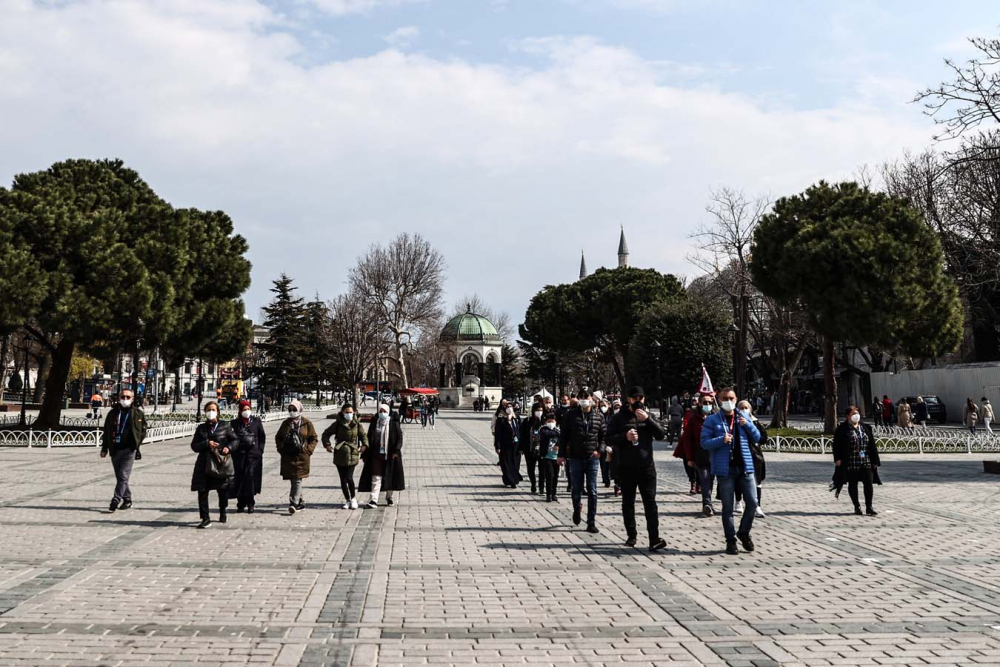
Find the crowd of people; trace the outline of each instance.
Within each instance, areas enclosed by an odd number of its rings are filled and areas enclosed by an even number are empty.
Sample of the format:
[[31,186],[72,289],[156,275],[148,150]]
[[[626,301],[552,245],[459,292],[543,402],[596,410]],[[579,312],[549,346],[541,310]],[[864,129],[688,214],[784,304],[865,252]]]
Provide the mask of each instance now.
[[[522,418],[515,405],[503,398],[490,422],[503,485],[513,489],[525,482],[521,472],[523,459],[532,493],[543,495],[546,502],[558,502],[560,477],[565,477],[575,526],[586,522],[586,531],[597,534],[598,481],[620,498],[627,547],[635,547],[639,538],[634,511],[637,495],[643,504],[649,550],[656,552],[667,546],[659,531],[654,441],[677,440],[673,455],[683,462],[690,484],[689,494],[700,497],[700,515],[715,516],[715,500],[719,500],[726,554],[755,550],[751,532],[755,519],[767,517],[760,504],[767,470],[763,447],[769,437],[749,400],[739,400],[733,388],[673,400],[661,423],[648,407],[642,386],[629,389],[625,403],[585,389],[554,403],[551,396],[536,395],[528,415]],[[358,493],[368,493],[367,508],[377,508],[383,491],[386,505],[394,505],[394,493],[406,489],[402,456],[404,434],[399,413],[383,402],[366,428],[352,403],[343,403],[332,424],[320,435],[297,400],[292,400],[273,440],[280,458],[280,474],[289,484],[287,513],[305,511],[304,484],[310,473],[311,458],[320,442],[332,456],[340,481],[345,510],[359,509]],[[210,401],[204,407],[204,421],[198,425],[190,445],[195,457],[191,488],[197,495],[201,529],[211,526],[210,494],[216,492],[219,521],[225,523],[230,498],[236,497],[238,513],[253,513],[263,480],[263,457],[268,442],[261,420],[253,414],[250,401],[242,400],[235,420],[221,420],[218,402]],[[863,488],[866,515],[878,515],[873,506],[874,485],[881,484],[878,472],[880,461],[874,432],[852,405],[833,438],[834,474],[829,488],[838,495],[846,483],[856,514],[862,514],[858,486]],[[101,456],[111,458],[117,480],[109,511],[131,509],[133,501],[129,480],[134,461],[139,459],[146,434],[146,419],[131,390],[124,389],[104,422]],[[357,465],[363,466],[358,484],[354,482]]]

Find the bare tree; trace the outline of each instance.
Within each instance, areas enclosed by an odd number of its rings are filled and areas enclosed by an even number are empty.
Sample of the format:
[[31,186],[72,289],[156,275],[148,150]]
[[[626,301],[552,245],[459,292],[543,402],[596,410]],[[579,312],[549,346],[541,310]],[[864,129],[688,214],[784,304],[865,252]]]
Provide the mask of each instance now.
[[353,404],[358,407],[360,400],[361,383],[364,381],[366,372],[377,364],[381,355],[390,347],[386,331],[379,320],[373,315],[364,298],[354,290],[334,299],[328,303],[329,319],[324,332],[327,344],[335,361],[334,376],[353,387]]
[[494,324],[502,340],[506,342],[513,341],[515,336],[514,326],[508,313],[495,310],[484,301],[479,295],[474,293],[470,296],[466,295],[454,304],[452,316],[457,316],[470,311],[484,317]]
[[350,285],[364,300],[382,326],[392,337],[395,363],[403,388],[410,387],[406,366],[406,348],[416,337],[420,329],[437,321],[442,313],[442,289],[445,265],[443,256],[420,236],[405,233],[398,236],[385,247],[373,244],[350,273]]
[[919,92],[912,101],[923,104],[925,111],[943,130],[935,136],[935,140],[953,139],[978,128],[984,123],[1000,123],[1000,39],[972,38],[968,42],[978,51],[978,56],[960,65],[948,58],[944,62],[954,75],[954,79]]

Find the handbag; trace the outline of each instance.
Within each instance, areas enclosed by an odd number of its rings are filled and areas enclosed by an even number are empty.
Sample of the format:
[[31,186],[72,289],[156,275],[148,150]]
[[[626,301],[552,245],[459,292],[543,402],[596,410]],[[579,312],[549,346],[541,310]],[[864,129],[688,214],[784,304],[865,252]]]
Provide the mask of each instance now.
[[224,455],[215,450],[211,450],[206,461],[206,474],[209,478],[218,479],[227,479],[235,476],[235,468],[232,458],[229,454]]

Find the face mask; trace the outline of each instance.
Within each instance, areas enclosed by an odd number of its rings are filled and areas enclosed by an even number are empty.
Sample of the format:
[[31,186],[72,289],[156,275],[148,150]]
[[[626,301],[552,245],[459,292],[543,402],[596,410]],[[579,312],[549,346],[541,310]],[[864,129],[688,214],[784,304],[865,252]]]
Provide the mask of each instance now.
[[124,399],[119,399],[119,403],[120,407],[124,408],[128,408],[130,407],[132,403],[132,399],[130,398],[122,398]]
[[736,405],[735,401],[728,400],[720,401],[720,406],[722,410],[728,413],[733,411]]
[[245,419],[249,419],[251,416],[252,412],[249,410],[243,410],[241,413],[241,417]]
[[299,415],[298,411],[294,409],[290,409],[288,412],[290,417],[294,419]]
[[378,417],[380,421],[384,421],[388,420],[389,416],[389,414],[385,412],[379,412],[379,413]]
[[855,425],[857,425],[860,421],[860,415],[858,414],[852,414],[850,418],[851,423]]
[[540,419],[542,416],[542,411],[536,411],[534,412],[534,416],[536,419]]
[[701,408],[702,413],[706,414],[710,414],[712,411],[712,406],[710,405],[702,405]]
[[507,416],[513,415],[513,411],[514,412],[512,407],[507,407],[505,410],[505,414],[509,415]]
[[569,406],[569,403],[567,402],[562,402],[561,405],[564,409],[565,408]]
[[353,413],[343,413],[342,417],[345,423],[349,423],[352,421],[353,417]]
[[552,429],[554,430],[556,425],[555,422],[547,422],[546,425],[547,428]]
[[206,414],[206,418],[210,421],[214,421],[217,417],[218,413],[214,410],[209,410],[204,414]]
[[579,401],[579,403],[580,407],[585,409],[591,407],[592,403],[589,399],[584,399]]
[[600,410],[601,412],[606,414],[608,410],[607,406],[601,406]]

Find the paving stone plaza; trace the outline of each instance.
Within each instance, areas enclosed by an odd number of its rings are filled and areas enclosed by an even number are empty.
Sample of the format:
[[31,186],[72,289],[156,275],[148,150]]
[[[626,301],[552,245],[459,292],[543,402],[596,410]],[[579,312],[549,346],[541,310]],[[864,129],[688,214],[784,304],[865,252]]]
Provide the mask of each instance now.
[[665,448],[659,451],[661,530],[671,549],[658,555],[625,547],[619,505],[609,490],[601,488],[597,536],[570,525],[570,502],[563,486],[558,504],[547,504],[523,488],[503,489],[491,443],[487,416],[443,411],[435,431],[406,424],[404,455],[408,488],[389,509],[345,511],[331,456],[319,448],[305,489],[306,512],[286,515],[286,491],[272,443],[265,460],[264,490],[255,515],[232,514],[229,522],[201,532],[190,480],[194,456],[185,440],[147,446],[132,476],[135,508],[113,514],[106,512],[114,481],[111,465],[92,449],[3,449],[0,516],[0,665],[547,665],[901,665],[1000,664],[1000,565],[996,478],[982,474],[981,456],[886,455],[875,501],[880,517],[854,517],[846,493],[836,502],[826,488],[833,465],[828,456],[770,455],[763,499],[768,518],[755,523],[756,553],[726,556],[719,518],[700,518],[681,465]]

